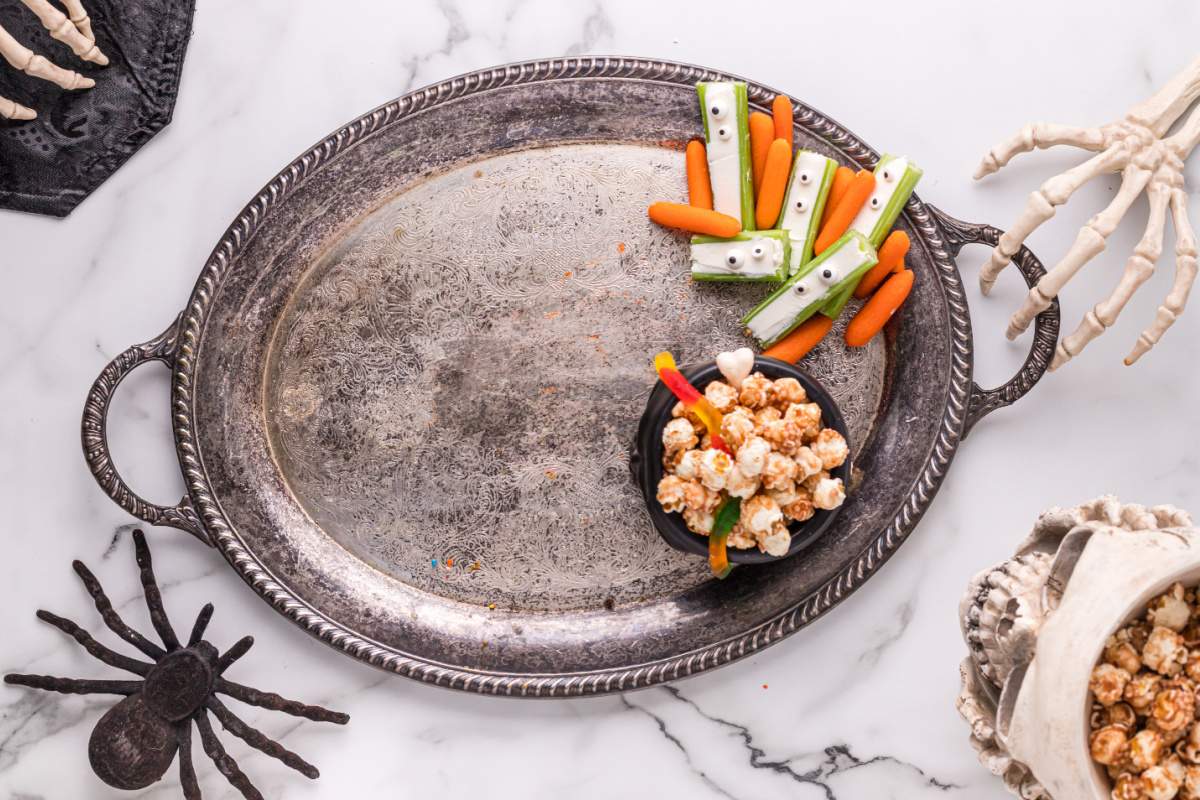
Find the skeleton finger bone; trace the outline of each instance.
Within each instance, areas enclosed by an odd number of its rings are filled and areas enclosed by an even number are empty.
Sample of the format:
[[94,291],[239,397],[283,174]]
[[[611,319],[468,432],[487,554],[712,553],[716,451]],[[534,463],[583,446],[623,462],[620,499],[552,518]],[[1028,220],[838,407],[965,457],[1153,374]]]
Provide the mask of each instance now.
[[1149,214],[1145,232],[1128,261],[1120,281],[1110,296],[1087,312],[1074,332],[1064,338],[1057,347],[1050,369],[1055,370],[1077,355],[1094,339],[1112,325],[1136,290],[1149,278],[1162,251],[1167,207],[1172,192],[1170,184],[1156,174],[1148,188]]
[[36,111],[13,101],[0,95],[0,117],[15,120],[31,120],[37,117]]
[[973,178],[978,180],[997,171],[1008,163],[1016,155],[1036,149],[1044,149],[1059,145],[1073,145],[1087,150],[1096,151],[1102,150],[1107,144],[1105,133],[1100,128],[1082,128],[1051,123],[1035,122],[1024,126],[1016,135],[992,149],[983,159]]
[[1009,264],[1028,236],[1042,224],[1054,216],[1057,206],[1062,205],[1086,182],[1101,174],[1121,169],[1128,160],[1128,152],[1117,143],[1077,166],[1048,180],[1037,190],[1030,195],[1027,205],[1016,221],[1000,238],[980,273],[980,287],[983,294],[989,293],[1001,271]]
[[9,64],[31,76],[46,79],[67,90],[91,88],[95,85],[94,81],[76,72],[59,67],[40,55],[34,53],[11,36],[4,28],[0,26],[0,54]]
[[1136,164],[1131,164],[1124,169],[1120,191],[1106,209],[1092,218],[1080,231],[1074,243],[1059,263],[1043,277],[1029,292],[1024,302],[1011,318],[1007,333],[1009,340],[1014,339],[1027,328],[1037,314],[1046,309],[1062,288],[1082,267],[1105,248],[1107,239],[1138,196],[1144,190],[1152,174],[1150,170]]
[[90,19],[80,0],[62,0],[63,5],[66,7],[69,19],[76,28],[85,38],[94,43],[95,38]]
[[1182,188],[1174,188],[1171,197],[1172,217],[1177,236],[1176,255],[1176,273],[1172,288],[1164,301],[1157,310],[1155,321],[1139,335],[1134,347],[1123,363],[1131,365],[1152,348],[1183,311],[1197,274],[1197,246],[1194,231],[1187,215],[1187,194]]
[[84,60],[103,66],[110,62],[94,41],[84,36],[64,13],[50,4],[49,0],[21,0],[35,14],[52,37],[70,47],[74,54]]

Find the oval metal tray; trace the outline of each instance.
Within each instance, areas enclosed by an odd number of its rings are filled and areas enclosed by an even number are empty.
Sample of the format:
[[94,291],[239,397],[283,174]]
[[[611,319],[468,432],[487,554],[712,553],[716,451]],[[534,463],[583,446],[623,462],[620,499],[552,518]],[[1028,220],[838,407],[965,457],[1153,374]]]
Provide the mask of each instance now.
[[[118,355],[96,382],[84,410],[83,443],[93,473],[112,498],[143,521],[179,527],[216,546],[252,587],[283,614],[325,642],[363,661],[421,680],[472,691],[533,696],[586,695],[634,688],[687,676],[740,658],[801,628],[859,587],[909,534],[931,500],[963,435],[978,418],[1027,392],[1047,367],[1057,335],[1057,304],[1041,314],[1027,364],[1009,384],[987,392],[973,385],[970,323],[953,254],[966,242],[995,243],[998,229],[954,221],[913,197],[900,224],[914,241],[907,263],[918,273],[914,294],[885,336],[863,349],[845,349],[838,328],[804,364],[840,402],[856,447],[857,485],[837,523],[801,556],[710,581],[705,562],[669,549],[653,530],[627,468],[630,445],[654,377],[649,358],[667,348],[687,364],[744,343],[737,320],[766,289],[689,282],[685,239],[646,221],[648,202],[685,196],[681,149],[699,130],[694,83],[730,77],[688,65],[624,58],[578,58],[516,64],[466,75],[400,98],[360,118],[323,141],[282,172],[239,215],[206,264],[184,312],[162,336]],[[115,387],[131,369],[154,359],[172,367],[175,437],[189,495],[175,508],[150,505],[123,484],[108,455],[104,419]],[[796,142],[855,166],[872,167],[878,155],[839,125],[796,100]],[[1028,282],[1043,270],[1024,249],[1014,260]],[[767,108],[776,91],[749,83],[751,106]]]

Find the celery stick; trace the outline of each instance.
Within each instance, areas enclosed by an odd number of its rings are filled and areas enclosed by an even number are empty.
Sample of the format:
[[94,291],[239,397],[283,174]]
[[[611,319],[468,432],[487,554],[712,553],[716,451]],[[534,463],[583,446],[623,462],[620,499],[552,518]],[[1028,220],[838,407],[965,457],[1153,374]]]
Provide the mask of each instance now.
[[790,274],[794,274],[812,258],[813,245],[817,235],[821,218],[838,164],[833,160],[812,152],[801,150],[796,153],[788,186],[777,227],[788,231],[791,241]]
[[823,303],[846,284],[854,285],[858,280],[877,260],[876,252],[863,235],[855,231],[849,231],[822,254],[801,267],[798,273],[790,278],[778,289],[742,319],[748,333],[756,338],[765,348],[781,339],[822,308]]
[[693,236],[691,241],[692,277],[697,280],[718,281],[763,281],[776,282],[784,280],[787,276],[791,245],[787,232],[779,230],[764,230],[743,233],[728,239],[706,236]]
[[[850,225],[849,229],[862,233],[877,249],[886,238],[914,190],[923,172],[909,159],[885,154],[875,167],[876,189]],[[857,284],[845,288],[832,298],[822,313],[836,320],[850,299]]]
[[713,196],[714,210],[740,220],[744,230],[755,230],[755,215],[749,142],[747,90],[745,84],[740,82],[699,82],[697,87],[706,141],[706,150]]

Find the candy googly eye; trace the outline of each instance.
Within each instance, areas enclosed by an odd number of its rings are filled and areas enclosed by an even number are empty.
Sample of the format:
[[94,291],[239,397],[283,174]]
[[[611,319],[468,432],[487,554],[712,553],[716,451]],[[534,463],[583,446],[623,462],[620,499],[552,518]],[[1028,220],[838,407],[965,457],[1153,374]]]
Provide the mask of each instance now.
[[811,176],[806,172],[801,172],[799,175],[799,180],[801,184],[807,184],[811,182]]
[[795,203],[794,207],[798,212],[802,213],[808,211],[808,205],[804,199],[798,199]]
[[831,282],[835,279],[836,274],[834,270],[828,267],[821,270],[820,274],[823,280],[827,282]]
[[873,209],[878,209],[880,206],[880,198],[876,196],[871,198],[870,203],[870,207]]
[[794,287],[793,291],[797,295],[803,296],[803,295],[807,294],[808,290],[807,286],[803,283],[797,283]]
[[721,120],[727,116],[728,112],[728,105],[726,101],[722,99],[717,99],[710,102],[709,109],[709,113],[714,119]]
[[720,127],[717,131],[718,137],[723,140],[728,140],[731,135],[729,128],[725,127]]
[[726,257],[726,262],[729,268],[733,270],[738,270],[745,264],[745,258],[743,254],[740,250],[735,250],[728,253]]
[[760,260],[766,256],[766,247],[760,243],[753,246],[751,250],[751,257],[756,260]]
[[893,174],[892,174],[891,170],[885,168],[882,172],[882,178],[886,181],[890,182],[893,178]]

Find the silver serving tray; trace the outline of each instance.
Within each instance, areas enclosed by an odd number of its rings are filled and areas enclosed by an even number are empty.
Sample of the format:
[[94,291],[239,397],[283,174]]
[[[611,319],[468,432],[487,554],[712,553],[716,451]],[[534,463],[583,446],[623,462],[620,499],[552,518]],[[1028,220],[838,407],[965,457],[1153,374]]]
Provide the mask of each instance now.
[[[704,671],[752,653],[800,629],[858,588],[905,539],[933,498],[962,437],[980,417],[1026,393],[1045,371],[1058,333],[1057,304],[1038,317],[1031,353],[1016,378],[989,392],[973,384],[970,318],[953,258],[965,242],[995,243],[998,229],[955,221],[913,197],[900,224],[913,240],[907,263],[918,273],[914,294],[888,332],[865,349],[848,350],[837,329],[804,364],[838,399],[851,430],[860,479],[837,523],[801,556],[780,563],[736,570],[726,582],[710,580],[705,562],[669,549],[654,531],[626,466],[636,426],[654,379],[649,357],[668,348],[685,364],[744,343],[737,320],[766,289],[689,282],[685,239],[647,222],[648,202],[685,197],[682,147],[700,131],[694,83],[732,77],[697,67],[642,59],[596,57],[529,62],[476,72],[404,96],[355,120],[297,159],[255,197],[229,228],[203,269],[185,309],[160,337],[119,354],[96,381],[84,409],[83,440],[89,466],[108,495],[146,523],[178,527],[217,547],[249,584],[279,612],[328,644],[370,664],[424,681],[470,691],[531,696],[587,695],[642,687]],[[173,369],[172,407],[177,450],[189,493],[175,508],[150,505],[120,480],[106,447],[105,418],[115,387],[132,369],[153,360]],[[878,155],[841,126],[795,99],[797,142],[848,164],[871,168]],[[1023,248],[1014,261],[1031,285],[1043,272],[1037,258]],[[749,82],[751,106],[765,110],[777,91]]]

